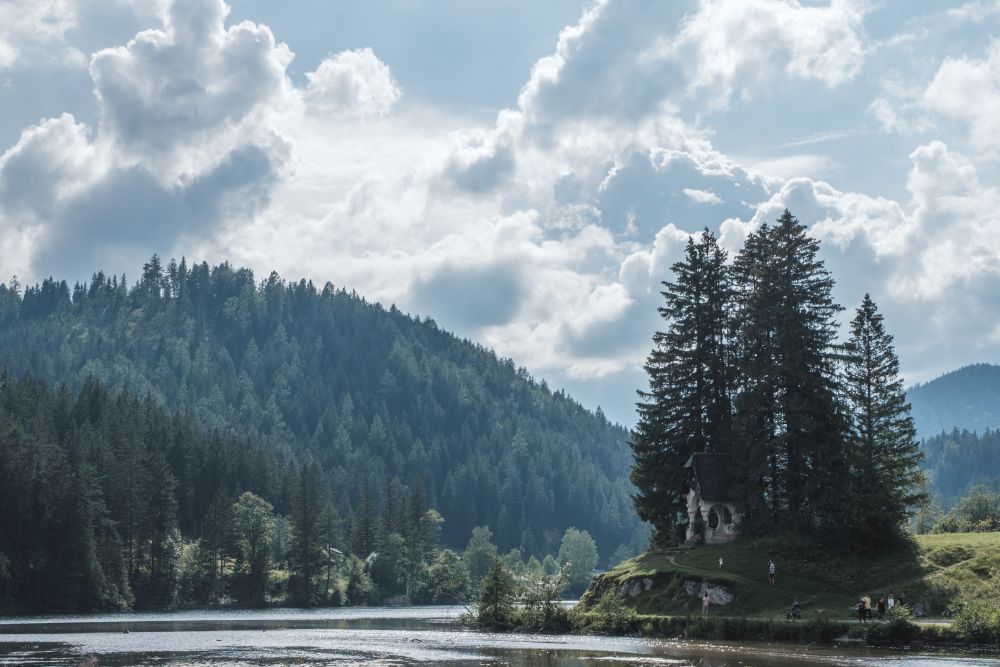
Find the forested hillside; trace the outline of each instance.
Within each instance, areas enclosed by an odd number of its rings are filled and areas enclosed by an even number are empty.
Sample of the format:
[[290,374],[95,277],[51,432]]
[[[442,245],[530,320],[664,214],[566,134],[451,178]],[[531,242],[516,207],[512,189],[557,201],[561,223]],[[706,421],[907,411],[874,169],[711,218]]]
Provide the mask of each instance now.
[[[627,432],[533,379],[514,363],[439,329],[432,321],[421,321],[329,285],[321,289],[306,281],[287,283],[274,274],[258,283],[249,269],[169,262],[165,267],[154,256],[136,284],[98,272],[89,283],[71,286],[54,278],[23,290],[16,282],[0,287],[0,367],[78,388],[91,376],[115,391],[123,388],[156,404],[189,412],[201,428],[242,437],[279,463],[300,461],[307,452],[319,463],[336,505],[350,516],[367,494],[378,504],[391,479],[402,494],[418,486],[444,517],[442,541],[450,546],[464,545],[473,526],[490,525],[500,548],[522,547],[527,554],[553,554],[567,526],[588,530],[606,555],[623,544],[641,543],[641,528],[629,501]],[[197,522],[195,511],[180,526]]]
[[924,465],[930,475],[931,489],[944,509],[948,509],[972,488],[980,484],[1000,490],[1000,431],[990,430],[980,433],[956,429],[948,433],[943,433],[923,441]]
[[11,603],[26,609],[61,610],[164,606],[171,603],[176,595],[181,534],[210,533],[212,501],[238,490],[273,500],[279,512],[288,512],[297,469],[265,449],[239,438],[201,431],[189,415],[167,413],[153,401],[125,393],[114,395],[98,383],[88,380],[77,394],[64,388],[53,392],[46,382],[27,376],[17,380],[5,375],[0,380],[0,605]]
[[1000,428],[1000,366],[985,363],[970,365],[948,373],[924,384],[918,384],[908,389],[907,396],[912,406],[912,413],[920,437],[927,438],[955,429],[982,432],[988,428],[995,429]]

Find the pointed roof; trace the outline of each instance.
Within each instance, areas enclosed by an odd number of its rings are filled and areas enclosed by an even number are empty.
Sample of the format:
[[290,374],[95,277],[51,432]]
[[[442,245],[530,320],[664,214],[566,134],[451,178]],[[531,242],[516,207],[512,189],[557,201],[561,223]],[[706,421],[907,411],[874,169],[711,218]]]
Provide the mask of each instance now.
[[705,502],[729,502],[735,500],[732,496],[732,458],[730,454],[716,453],[696,453],[690,457],[684,468],[692,468],[693,476],[693,487]]

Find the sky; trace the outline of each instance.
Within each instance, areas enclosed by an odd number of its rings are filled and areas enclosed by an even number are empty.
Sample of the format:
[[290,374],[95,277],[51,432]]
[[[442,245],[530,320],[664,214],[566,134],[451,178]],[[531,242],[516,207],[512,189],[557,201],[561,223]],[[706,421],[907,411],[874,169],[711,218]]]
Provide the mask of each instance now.
[[412,313],[489,347],[622,424],[631,425],[662,297],[659,292],[689,235],[708,227],[733,255],[750,231],[789,208],[819,239],[846,321],[868,291],[886,316],[908,382],[922,382],[967,363],[999,361],[1000,353],[1000,0],[879,2],[875,0],[697,0],[670,2],[547,0],[338,0],[0,0],[0,279],[30,284],[49,276],[85,282],[96,269],[135,277],[150,255],[250,266],[258,275],[329,282]]

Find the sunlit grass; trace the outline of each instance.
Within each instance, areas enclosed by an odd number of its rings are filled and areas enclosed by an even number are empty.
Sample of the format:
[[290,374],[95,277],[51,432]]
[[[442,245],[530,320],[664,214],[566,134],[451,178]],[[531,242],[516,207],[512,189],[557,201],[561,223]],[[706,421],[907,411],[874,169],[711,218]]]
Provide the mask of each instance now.
[[[783,618],[788,607],[798,599],[804,615],[821,609],[839,618],[851,618],[854,603],[867,592],[876,601],[892,592],[911,606],[921,603],[931,617],[938,616],[944,608],[968,599],[1000,600],[1000,533],[970,533],[923,536],[891,552],[870,552],[857,548],[831,549],[805,545],[791,538],[741,539],[726,545],[647,553],[619,564],[608,575],[616,586],[627,580],[653,578],[654,587],[637,598],[637,608],[644,613],[687,613],[697,608],[698,601],[684,592],[684,581],[698,581],[724,585],[737,595],[732,605],[712,609],[712,613]],[[774,557],[777,570],[775,585],[768,584],[768,562]],[[721,569],[717,560],[724,559]]]

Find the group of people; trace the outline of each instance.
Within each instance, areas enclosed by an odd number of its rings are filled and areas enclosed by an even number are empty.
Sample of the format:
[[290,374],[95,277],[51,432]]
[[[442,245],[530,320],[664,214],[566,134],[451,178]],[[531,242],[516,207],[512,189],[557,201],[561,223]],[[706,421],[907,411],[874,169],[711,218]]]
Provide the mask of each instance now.
[[869,620],[873,620],[873,615],[877,613],[879,620],[882,620],[887,612],[897,604],[897,600],[893,593],[889,592],[888,597],[881,597],[874,604],[870,595],[866,594],[856,603],[855,608],[857,610],[859,621],[865,623]]
[[[875,603],[869,593],[864,594],[855,605],[859,620],[864,623],[874,619],[874,614],[878,614],[878,619],[882,620],[887,612],[901,602],[891,591],[887,597],[880,597]],[[707,616],[711,602],[710,596],[707,590],[703,590],[701,616]],[[768,568],[768,583],[773,586],[775,582],[776,566],[773,559],[769,559]],[[796,619],[800,617],[800,604],[797,599],[789,610],[787,615],[789,619]],[[720,556],[718,560],[719,569],[723,568],[723,560]]]

